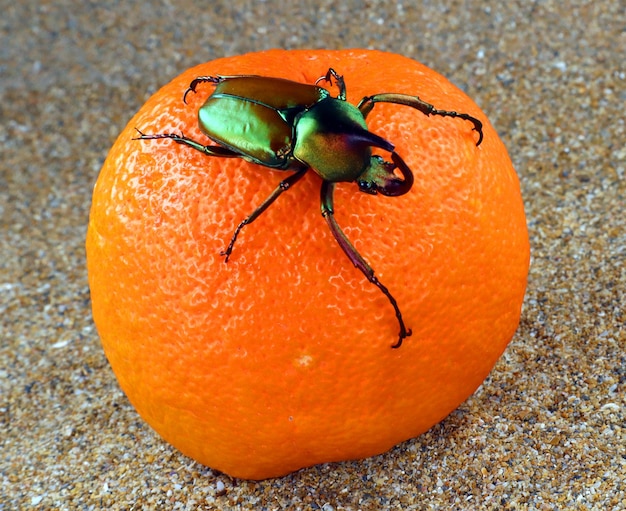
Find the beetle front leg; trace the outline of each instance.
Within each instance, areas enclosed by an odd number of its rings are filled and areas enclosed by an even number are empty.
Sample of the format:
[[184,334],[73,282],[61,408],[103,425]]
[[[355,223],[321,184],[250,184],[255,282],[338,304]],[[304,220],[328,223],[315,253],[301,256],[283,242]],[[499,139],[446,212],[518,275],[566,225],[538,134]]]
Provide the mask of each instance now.
[[339,245],[350,260],[366,277],[369,281],[380,289],[382,293],[386,296],[393,307],[400,327],[399,337],[397,343],[391,346],[394,348],[399,348],[405,338],[412,335],[411,329],[407,329],[404,323],[402,315],[397,302],[388,290],[378,279],[375,275],[374,271],[358,252],[349,240],[338,224],[334,216],[333,201],[333,196],[335,183],[327,181],[323,181],[321,189],[321,212],[327,223],[334,237]]
[[[356,181],[360,191],[367,193],[374,194],[380,193],[384,195],[394,197],[406,194],[412,188],[414,181],[414,177],[410,169],[399,155],[393,150],[391,154],[393,163],[385,162],[382,157],[375,155],[371,156],[370,164],[367,168],[361,175],[357,177]],[[394,169],[398,169],[404,179],[400,179],[394,172]]]
[[364,97],[357,106],[365,118],[374,107],[376,103],[389,103],[398,104],[415,108],[427,116],[434,115],[458,118],[469,121],[474,125],[473,130],[477,132],[479,136],[476,146],[480,145],[483,139],[482,122],[476,118],[468,114],[436,109],[433,105],[421,100],[419,97],[395,93],[385,93]]
[[143,133],[138,128],[134,128],[140,135],[133,140],[146,140],[167,139],[171,139],[180,144],[189,146],[209,156],[226,157],[241,157],[241,155],[235,152],[220,146],[214,146],[204,145],[183,135],[171,134],[156,134],[148,135]]
[[308,167],[297,171],[293,174],[279,183],[278,187],[273,191],[271,195],[264,200],[252,213],[241,222],[237,226],[226,250],[222,251],[220,255],[225,256],[225,262],[227,262],[233,249],[234,245],[239,234],[243,227],[251,223],[255,220],[284,192],[290,188],[306,174]]

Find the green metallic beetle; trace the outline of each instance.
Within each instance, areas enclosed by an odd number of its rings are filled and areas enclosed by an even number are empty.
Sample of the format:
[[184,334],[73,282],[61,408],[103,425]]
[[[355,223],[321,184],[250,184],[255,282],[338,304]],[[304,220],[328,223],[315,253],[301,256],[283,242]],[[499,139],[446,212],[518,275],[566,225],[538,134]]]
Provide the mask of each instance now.
[[[168,138],[193,148],[209,156],[238,157],[272,169],[295,172],[280,183],[273,193],[237,226],[226,250],[221,253],[228,260],[241,229],[255,220],[284,192],[299,181],[310,168],[321,177],[321,212],[337,242],[353,264],[386,296],[394,309],[400,328],[398,341],[392,347],[397,349],[412,332],[406,327],[397,302],[388,290],[376,277],[373,270],[350,242],[334,218],[333,197],[335,182],[356,182],[360,191],[372,194],[380,193],[387,196],[399,196],[409,192],[414,182],[412,171],[394,150],[394,145],[368,130],[365,119],[377,103],[394,103],[415,108],[424,114],[454,117],[469,121],[479,136],[476,145],[482,143],[482,122],[468,114],[439,110],[415,96],[387,93],[364,97],[356,107],[346,101],[346,87],[343,79],[332,68],[312,85],[276,78],[251,75],[227,76],[200,76],[193,80],[183,97],[184,103],[189,92],[196,92],[197,85],[208,81],[216,86],[198,113],[200,128],[215,145],[206,145],[178,134],[145,134],[138,130],[140,139],[147,140]],[[318,84],[323,81],[332,86],[333,78],[340,92],[336,98]],[[390,153],[391,163],[372,153],[374,147]]]

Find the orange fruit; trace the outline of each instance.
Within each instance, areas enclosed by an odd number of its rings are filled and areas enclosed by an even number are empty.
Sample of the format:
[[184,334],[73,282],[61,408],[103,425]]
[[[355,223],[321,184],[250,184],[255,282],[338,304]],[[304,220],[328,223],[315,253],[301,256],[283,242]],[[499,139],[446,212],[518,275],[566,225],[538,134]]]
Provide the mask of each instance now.
[[[379,453],[430,428],[463,402],[483,382],[518,326],[529,263],[529,244],[518,180],[504,146],[480,109],[445,78],[415,61],[394,54],[362,50],[277,50],[220,59],[189,69],[151,97],[129,123],[111,149],[95,186],[87,237],[88,270],[94,318],[105,352],[121,386],[141,416],[167,441],[195,460],[235,477],[257,479],[279,476],[316,463],[362,458]],[[330,66],[345,77],[349,102],[382,91],[416,95],[442,109],[468,113],[484,122],[484,142],[476,148],[477,134],[466,120],[425,115],[405,106],[378,104],[367,119],[369,129],[393,143],[416,176],[411,192],[398,198],[360,194],[355,183],[339,183],[335,195],[335,214],[339,224],[396,299],[413,334],[396,350],[398,324],[388,300],[345,257],[319,212],[320,178],[311,171],[241,233],[227,265],[221,255],[238,223],[260,204],[287,174],[237,159],[210,157],[169,140],[134,140],[136,127],[146,133],[179,133],[209,143],[198,128],[197,111],[213,89],[205,83],[183,103],[181,96],[196,76],[258,74],[313,84]]]

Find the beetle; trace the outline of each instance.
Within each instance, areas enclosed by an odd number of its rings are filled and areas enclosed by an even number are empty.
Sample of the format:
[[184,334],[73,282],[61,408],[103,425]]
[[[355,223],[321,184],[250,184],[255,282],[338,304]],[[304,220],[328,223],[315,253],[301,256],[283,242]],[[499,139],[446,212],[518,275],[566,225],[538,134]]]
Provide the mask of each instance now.
[[[392,103],[411,107],[425,114],[457,118],[471,122],[478,135],[477,146],[483,141],[482,122],[469,114],[440,110],[416,96],[396,93],[384,93],[363,97],[356,107],[346,100],[346,87],[343,77],[330,67],[314,84],[306,84],[279,78],[253,75],[213,76],[199,76],[192,81],[183,96],[183,101],[203,83],[213,84],[215,89],[198,111],[199,128],[214,144],[207,145],[180,134],[146,134],[137,129],[139,140],[169,139],[197,150],[208,156],[240,158],[278,171],[293,171],[253,212],[238,224],[227,247],[221,254],[228,261],[241,230],[256,219],[283,193],[294,185],[311,169],[321,177],[321,213],[336,241],[352,263],[387,297],[395,312],[400,329],[397,342],[391,346],[397,349],[412,332],[406,328],[399,306],[390,292],[376,277],[373,269],[358,252],[339,226],[334,216],[333,195],[336,182],[355,182],[361,192],[395,197],[407,194],[414,182],[412,171],[396,152],[394,144],[367,130],[366,118],[377,103]],[[373,147],[390,153],[390,162],[372,153]],[[321,81],[333,87],[333,79],[339,92],[334,98],[328,89],[320,86]]]

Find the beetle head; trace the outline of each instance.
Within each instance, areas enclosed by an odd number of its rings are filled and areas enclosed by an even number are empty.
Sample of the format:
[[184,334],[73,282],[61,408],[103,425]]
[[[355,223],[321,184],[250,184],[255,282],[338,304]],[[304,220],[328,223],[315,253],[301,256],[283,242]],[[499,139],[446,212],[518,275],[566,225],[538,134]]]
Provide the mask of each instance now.
[[[380,193],[387,196],[399,196],[408,192],[412,187],[414,180],[413,174],[409,168],[399,155],[394,150],[391,153],[393,163],[384,161],[382,157],[375,155],[371,156],[370,164],[365,171],[356,180],[359,187],[360,191],[372,194]],[[402,179],[394,173],[394,169],[398,169],[402,175]]]
[[[329,96],[295,117],[294,125],[294,139],[293,154],[296,159],[311,168],[326,181],[335,182],[356,182],[361,191],[372,194],[380,193],[389,196],[397,196],[408,192],[413,183],[413,177],[409,168],[395,151],[393,144],[368,130],[364,117],[354,105]],[[393,163],[384,161],[380,156],[372,155],[372,147],[380,148],[391,153]],[[400,171],[402,178],[394,173],[395,168]]]

